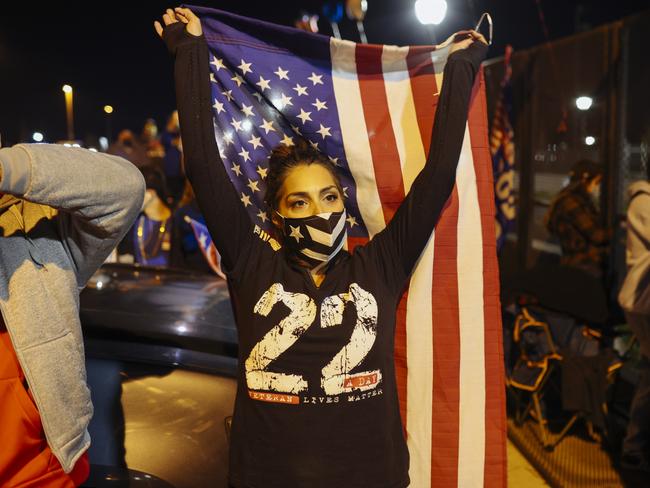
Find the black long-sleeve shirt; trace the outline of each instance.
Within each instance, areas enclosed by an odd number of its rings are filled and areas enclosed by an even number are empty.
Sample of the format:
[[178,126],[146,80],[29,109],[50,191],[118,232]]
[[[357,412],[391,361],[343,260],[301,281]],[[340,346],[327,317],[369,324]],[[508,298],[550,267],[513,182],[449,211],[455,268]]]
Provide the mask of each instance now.
[[239,336],[239,380],[232,431],[230,457],[230,480],[234,487],[397,488],[408,486],[408,454],[399,413],[393,358],[396,307],[408,278],[430,236],[454,184],[474,79],[487,48],[478,42],[448,58],[432,134],[428,161],[390,223],[367,244],[343,255],[329,270],[320,287],[316,287],[308,270],[297,266],[253,224],[240,202],[220,158],[214,135],[206,39],[187,34],[180,23],[166,29],[164,36],[170,50],[174,54],[177,97],[187,173],[228,276]]

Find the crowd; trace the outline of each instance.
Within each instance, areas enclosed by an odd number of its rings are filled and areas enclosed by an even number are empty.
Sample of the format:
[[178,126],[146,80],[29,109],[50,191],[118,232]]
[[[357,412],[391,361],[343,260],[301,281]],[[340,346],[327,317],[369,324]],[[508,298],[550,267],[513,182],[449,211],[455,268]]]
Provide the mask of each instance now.
[[169,117],[163,131],[159,134],[157,123],[154,119],[147,119],[139,136],[127,129],[120,131],[116,139],[109,147],[107,153],[130,160],[142,173],[146,186],[146,192],[143,207],[132,228],[118,246],[112,259],[121,262],[134,262],[140,265],[170,267],[210,273],[212,269],[209,264],[202,249],[191,222],[206,223],[197,205],[192,188],[185,175],[178,112],[174,111]]

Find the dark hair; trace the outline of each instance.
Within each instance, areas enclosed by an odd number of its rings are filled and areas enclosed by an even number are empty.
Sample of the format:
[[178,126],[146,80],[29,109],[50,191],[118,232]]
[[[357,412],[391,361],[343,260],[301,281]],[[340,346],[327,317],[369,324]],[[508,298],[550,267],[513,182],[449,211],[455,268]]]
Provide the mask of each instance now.
[[146,185],[146,189],[151,189],[155,191],[157,195],[163,202],[167,203],[166,199],[167,197],[166,179],[163,171],[158,168],[151,166],[143,166],[141,169]]
[[323,167],[330,172],[341,195],[343,195],[343,191],[339,176],[333,164],[327,157],[311,146],[308,142],[301,138],[298,138],[296,144],[292,146],[277,145],[271,153],[269,160],[269,171],[266,182],[266,191],[264,200],[269,209],[274,210],[278,209],[279,192],[289,172],[296,167],[303,165],[317,164]]
[[573,165],[569,173],[571,183],[583,182],[587,183],[597,177],[603,175],[603,170],[602,165],[590,160],[585,159],[579,161]]

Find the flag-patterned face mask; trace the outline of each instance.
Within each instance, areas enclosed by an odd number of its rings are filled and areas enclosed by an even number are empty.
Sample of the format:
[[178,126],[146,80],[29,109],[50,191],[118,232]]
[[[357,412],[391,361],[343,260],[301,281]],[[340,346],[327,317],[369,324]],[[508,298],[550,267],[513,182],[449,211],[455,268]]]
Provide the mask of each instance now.
[[325,266],[343,247],[347,237],[346,225],[346,210],[339,212],[323,213],[302,218],[287,218],[276,212],[282,221],[284,236],[283,244],[300,258],[310,264],[312,270],[318,270]]

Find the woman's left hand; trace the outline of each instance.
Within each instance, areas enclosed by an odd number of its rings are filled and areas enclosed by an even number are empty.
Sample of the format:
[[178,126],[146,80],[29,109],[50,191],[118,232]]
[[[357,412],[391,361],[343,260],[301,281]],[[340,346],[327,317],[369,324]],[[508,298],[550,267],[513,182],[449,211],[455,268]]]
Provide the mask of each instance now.
[[468,48],[472,44],[477,41],[487,45],[487,42],[484,36],[478,32],[474,30],[468,30],[459,32],[451,45],[450,54],[460,50]]

